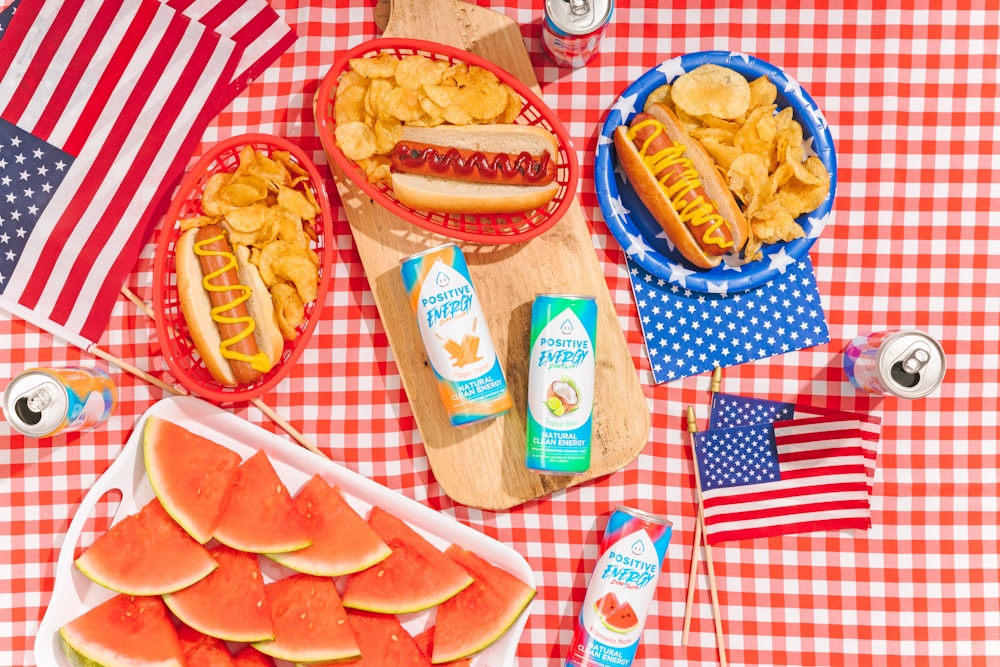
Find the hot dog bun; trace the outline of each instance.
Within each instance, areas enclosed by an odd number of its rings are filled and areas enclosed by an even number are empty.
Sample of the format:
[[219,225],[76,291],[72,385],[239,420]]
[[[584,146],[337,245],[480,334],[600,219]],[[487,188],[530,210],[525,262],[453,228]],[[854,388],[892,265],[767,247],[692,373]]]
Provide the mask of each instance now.
[[748,224],[731,191],[719,172],[715,163],[701,144],[685,130],[671,110],[661,103],[655,103],[645,111],[660,122],[668,138],[684,147],[684,156],[693,163],[702,189],[724,221],[733,244],[726,251],[707,252],[704,246],[673,205],[667,193],[647,166],[633,140],[627,136],[628,126],[619,126],[614,133],[614,141],[620,167],[627,177],[633,189],[662,228],[679,253],[697,267],[708,269],[720,265],[723,254],[740,252],[749,235]]
[[[204,274],[200,260],[193,249],[199,229],[190,229],[178,238],[175,248],[175,267],[179,302],[191,337],[210,374],[220,384],[227,386],[236,386],[240,384],[230,362],[223,356],[222,349],[223,338],[211,315],[212,301],[202,282]],[[246,304],[250,316],[254,319],[255,325],[253,336],[257,349],[266,354],[272,366],[280,360],[284,345],[268,290],[255,266],[249,260],[249,253],[245,247],[238,246],[235,253],[240,284],[250,287],[251,295]]]
[[[458,180],[437,176],[393,171],[392,176],[392,188],[398,200],[405,205],[418,210],[447,213],[497,214],[527,211],[542,207],[554,198],[560,188],[557,182],[544,185],[514,185],[503,183],[484,183]],[[558,142],[552,134],[541,127],[513,124],[463,126],[447,125],[432,127],[403,126],[402,140],[460,149],[516,155],[524,151],[536,156],[548,152],[554,162],[558,153]]]

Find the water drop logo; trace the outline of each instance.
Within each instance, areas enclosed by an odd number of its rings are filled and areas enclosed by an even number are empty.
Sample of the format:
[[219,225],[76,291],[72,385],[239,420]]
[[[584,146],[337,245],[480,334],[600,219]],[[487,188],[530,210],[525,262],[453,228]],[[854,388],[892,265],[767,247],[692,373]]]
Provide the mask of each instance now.
[[437,286],[443,288],[447,287],[450,283],[450,279],[446,273],[442,271],[438,271],[437,276],[435,281]]
[[636,540],[631,546],[631,551],[633,555],[637,556],[641,556],[645,551],[645,546],[642,540]]
[[569,336],[573,333],[574,329],[573,325],[570,319],[568,318],[563,321],[559,332],[565,336]]

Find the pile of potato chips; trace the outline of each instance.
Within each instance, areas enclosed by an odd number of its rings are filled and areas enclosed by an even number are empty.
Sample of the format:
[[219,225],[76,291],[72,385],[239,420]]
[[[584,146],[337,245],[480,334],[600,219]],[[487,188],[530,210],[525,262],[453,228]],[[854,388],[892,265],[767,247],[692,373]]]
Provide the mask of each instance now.
[[478,66],[433,59],[419,54],[398,56],[390,52],[381,52],[374,56],[352,59],[339,81],[334,100],[335,139],[344,155],[362,167],[370,183],[386,183],[390,178],[388,155],[401,138],[403,125],[432,126],[443,124],[463,125],[513,122],[521,113],[523,101],[517,93],[490,71]]
[[647,98],[646,105],[661,101],[673,110],[692,136],[697,138],[716,162],[742,207],[752,232],[743,253],[747,260],[760,259],[762,245],[804,237],[804,230],[794,221],[798,216],[816,209],[830,192],[830,176],[821,160],[815,155],[806,156],[802,127],[793,117],[790,106],[777,113],[777,88],[764,76],[749,82],[737,71],[707,63],[678,77],[674,82],[657,88]]
[[269,156],[249,145],[240,150],[238,167],[232,172],[216,172],[206,180],[201,197],[202,215],[180,220],[181,231],[213,223],[221,224],[226,230],[235,252],[242,246],[248,248],[250,261],[256,265],[271,295],[281,332],[287,341],[297,337],[297,327],[305,320],[305,305],[317,299],[320,259],[310,245],[318,238],[313,223],[321,211],[311,187],[308,172],[285,151],[273,151]]

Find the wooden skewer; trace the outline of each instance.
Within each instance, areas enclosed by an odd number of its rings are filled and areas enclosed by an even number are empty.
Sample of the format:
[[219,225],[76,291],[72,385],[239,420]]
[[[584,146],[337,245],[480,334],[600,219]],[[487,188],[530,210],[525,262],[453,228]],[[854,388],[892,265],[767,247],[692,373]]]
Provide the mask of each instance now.
[[[256,398],[249,401],[297,442],[313,453],[328,458],[319,448],[307,439],[287,421],[280,416],[260,398]],[[94,353],[121,368],[159,387],[176,394],[187,394],[184,391],[167,384],[143,371],[105,352],[95,349]],[[151,319],[155,318],[152,308],[126,286],[122,286],[121,292]]]
[[[682,637],[682,645],[686,646],[688,641],[695,590],[695,582],[702,543],[703,506],[699,501],[696,519],[695,532],[693,543],[694,547],[692,553]],[[714,402],[714,396],[721,391],[722,367],[716,366],[713,372],[710,388],[710,407]]]
[[[711,549],[706,537],[704,546],[706,566],[708,570],[710,593],[715,624],[715,631],[719,653],[720,665],[726,667],[727,663],[725,645],[720,608]],[[696,491],[698,506],[698,519],[702,534],[705,535],[704,518],[704,510],[701,492],[700,475],[698,471],[697,460],[695,460]],[[697,423],[693,407],[689,406],[687,410],[687,429],[692,435],[698,432]],[[696,447],[692,436],[692,448]]]

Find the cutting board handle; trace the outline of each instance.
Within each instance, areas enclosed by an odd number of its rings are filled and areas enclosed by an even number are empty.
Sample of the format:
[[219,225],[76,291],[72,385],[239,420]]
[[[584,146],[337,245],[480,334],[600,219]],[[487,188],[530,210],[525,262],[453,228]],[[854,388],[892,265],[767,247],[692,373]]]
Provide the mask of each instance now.
[[502,66],[509,72],[538,93],[538,84],[520,28],[514,20],[504,14],[460,0],[378,0],[373,15],[376,25],[386,37],[406,37],[423,39],[453,46],[473,53]]

